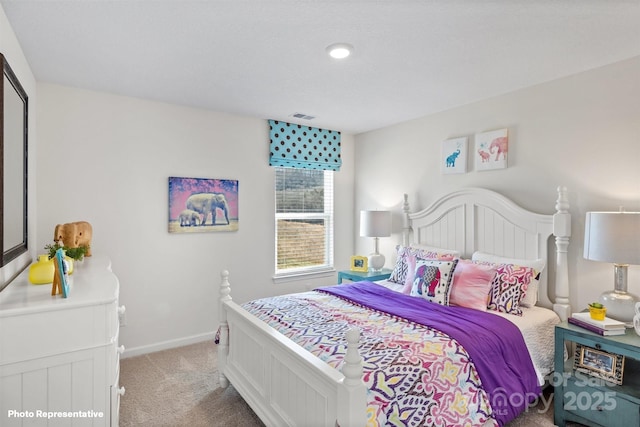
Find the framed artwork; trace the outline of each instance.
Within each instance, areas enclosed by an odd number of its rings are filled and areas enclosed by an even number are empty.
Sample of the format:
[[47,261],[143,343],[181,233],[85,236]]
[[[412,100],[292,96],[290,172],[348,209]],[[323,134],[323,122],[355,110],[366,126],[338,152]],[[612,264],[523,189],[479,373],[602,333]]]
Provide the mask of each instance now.
[[68,268],[68,263],[64,259],[64,252],[62,248],[56,250],[53,261],[54,265],[54,275],[52,283],[52,290],[51,295],[53,296],[58,294],[62,294],[63,298],[67,298],[69,295]]
[[577,371],[585,373],[591,376],[596,377],[615,384],[621,385],[623,380],[623,373],[625,357],[621,355],[610,353],[585,346],[580,344],[576,344],[576,350],[574,360],[574,367]]
[[225,179],[190,178],[174,177],[169,177],[169,209],[168,232],[176,233],[237,231],[239,227],[238,202],[238,181]]
[[354,271],[363,272],[367,272],[368,270],[368,258],[363,256],[352,256],[351,259],[351,270]]
[[450,174],[467,173],[467,137],[461,137],[447,140],[442,143],[442,172],[445,174]]
[[498,130],[475,134],[475,150],[474,154],[475,164],[475,169],[479,171],[499,169],[507,168],[508,150],[508,128]]

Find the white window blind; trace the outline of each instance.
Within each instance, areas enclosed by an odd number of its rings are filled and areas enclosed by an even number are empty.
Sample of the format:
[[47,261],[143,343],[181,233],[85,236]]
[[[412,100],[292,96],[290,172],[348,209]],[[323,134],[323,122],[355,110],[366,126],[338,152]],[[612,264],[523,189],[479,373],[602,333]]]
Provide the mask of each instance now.
[[275,193],[276,199],[276,252],[275,269],[276,275],[297,274],[332,268],[333,264],[333,172],[329,171],[276,167]]

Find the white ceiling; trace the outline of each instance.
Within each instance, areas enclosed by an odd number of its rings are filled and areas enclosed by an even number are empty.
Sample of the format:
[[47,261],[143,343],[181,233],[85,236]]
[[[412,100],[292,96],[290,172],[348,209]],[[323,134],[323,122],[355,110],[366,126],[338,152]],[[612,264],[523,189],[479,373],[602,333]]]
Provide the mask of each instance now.
[[[269,118],[356,133],[372,130],[640,55],[640,0],[219,0],[201,1],[179,0],[64,0],[0,0],[37,80],[70,86],[262,118]],[[356,48],[352,58],[339,62],[326,56],[325,47],[336,42],[348,42]],[[298,112],[317,117],[310,121],[300,121],[289,116]]]

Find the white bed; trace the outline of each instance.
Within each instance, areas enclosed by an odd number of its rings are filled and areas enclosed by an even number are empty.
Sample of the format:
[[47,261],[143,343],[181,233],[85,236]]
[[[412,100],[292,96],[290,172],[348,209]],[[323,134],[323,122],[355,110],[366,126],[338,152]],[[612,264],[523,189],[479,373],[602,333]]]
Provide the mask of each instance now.
[[[535,365],[539,381],[551,370],[552,353],[537,354],[535,348],[552,349],[553,327],[558,318],[565,321],[570,312],[568,286],[567,255],[570,233],[570,217],[565,188],[559,188],[555,214],[545,215],[524,210],[497,193],[482,189],[465,189],[443,196],[426,209],[412,214],[405,197],[403,244],[418,244],[457,249],[463,257],[469,258],[477,250],[505,257],[525,259],[545,259],[547,265],[540,277],[537,307],[529,308],[523,317],[513,320],[513,315],[504,315],[521,329]],[[356,330],[348,336],[349,344],[342,373],[334,369],[231,301],[228,272],[223,272],[221,286],[219,364],[221,385],[225,386],[230,381],[266,425],[273,426],[313,424],[327,426],[365,426],[366,388],[362,380],[362,362],[357,350]],[[542,317],[537,322],[531,322],[532,317]],[[548,242],[553,235],[555,246]],[[546,325],[543,332],[540,325]]]

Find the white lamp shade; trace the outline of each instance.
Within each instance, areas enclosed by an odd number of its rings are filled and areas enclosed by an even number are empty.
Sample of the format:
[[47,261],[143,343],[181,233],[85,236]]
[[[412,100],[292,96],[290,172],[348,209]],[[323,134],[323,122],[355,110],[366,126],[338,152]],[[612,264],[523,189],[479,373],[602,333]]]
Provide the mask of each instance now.
[[360,235],[367,237],[389,237],[391,234],[391,213],[388,211],[361,211],[360,220]]
[[640,264],[640,212],[586,212],[584,251],[584,259],[609,262],[620,264]]

